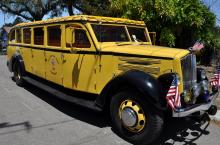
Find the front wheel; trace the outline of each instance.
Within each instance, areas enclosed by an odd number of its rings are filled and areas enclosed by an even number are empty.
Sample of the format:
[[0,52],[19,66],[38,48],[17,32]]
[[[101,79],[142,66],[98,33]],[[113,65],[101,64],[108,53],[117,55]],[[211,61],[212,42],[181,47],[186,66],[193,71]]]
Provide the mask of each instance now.
[[119,134],[121,136],[130,142],[134,144],[148,144],[153,142],[160,134],[162,129],[163,123],[163,115],[150,105],[147,103],[145,99],[143,99],[142,95],[136,91],[123,91],[113,96],[110,106],[110,111],[112,122],[113,127]]

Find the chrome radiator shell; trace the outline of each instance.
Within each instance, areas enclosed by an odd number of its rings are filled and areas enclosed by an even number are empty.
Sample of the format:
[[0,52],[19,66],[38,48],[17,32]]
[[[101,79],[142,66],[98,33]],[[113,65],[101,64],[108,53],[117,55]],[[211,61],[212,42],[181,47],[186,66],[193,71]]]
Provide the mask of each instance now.
[[193,85],[197,82],[197,78],[196,65],[196,56],[193,54],[189,54],[187,55],[181,59],[182,76],[183,78],[183,89],[187,91],[191,89]]

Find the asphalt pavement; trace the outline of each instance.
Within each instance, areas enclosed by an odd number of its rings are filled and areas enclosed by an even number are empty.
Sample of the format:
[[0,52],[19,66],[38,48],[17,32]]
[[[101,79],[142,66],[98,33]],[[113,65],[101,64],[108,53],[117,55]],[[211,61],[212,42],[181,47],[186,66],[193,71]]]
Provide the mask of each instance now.
[[[15,82],[12,79],[12,75],[8,70],[6,66],[6,56],[0,56],[0,145],[128,145],[129,143],[117,136],[110,126],[108,118],[104,114],[93,111],[56,98],[52,95],[45,92],[33,86],[28,84],[24,88],[16,86]],[[154,145],[158,144],[163,145],[219,145],[220,143],[219,139],[220,135],[220,128],[208,122],[206,122],[202,125],[193,121],[192,119],[168,119],[164,126],[164,130],[160,138]]]

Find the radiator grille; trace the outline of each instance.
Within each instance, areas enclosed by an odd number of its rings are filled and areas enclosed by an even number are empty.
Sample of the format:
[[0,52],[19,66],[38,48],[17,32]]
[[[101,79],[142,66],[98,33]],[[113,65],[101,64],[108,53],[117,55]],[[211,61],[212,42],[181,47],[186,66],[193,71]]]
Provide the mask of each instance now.
[[184,90],[190,90],[191,86],[195,83],[196,83],[196,56],[192,54],[190,54],[182,58],[181,62],[182,72],[183,78],[183,82]]

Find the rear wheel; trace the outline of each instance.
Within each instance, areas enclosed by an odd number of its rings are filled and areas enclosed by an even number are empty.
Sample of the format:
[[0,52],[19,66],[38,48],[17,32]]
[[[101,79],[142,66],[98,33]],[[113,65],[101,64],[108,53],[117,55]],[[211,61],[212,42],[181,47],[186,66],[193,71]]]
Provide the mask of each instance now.
[[17,85],[19,86],[23,86],[24,84],[24,82],[22,78],[23,77],[21,73],[21,68],[19,64],[20,63],[15,62],[14,66],[13,67],[14,75],[14,79]]
[[159,136],[162,129],[163,123],[163,116],[150,105],[143,99],[141,94],[136,91],[123,91],[113,96],[110,106],[110,111],[112,122],[113,127],[119,134],[121,136],[127,140],[134,144],[147,144],[151,143]]

